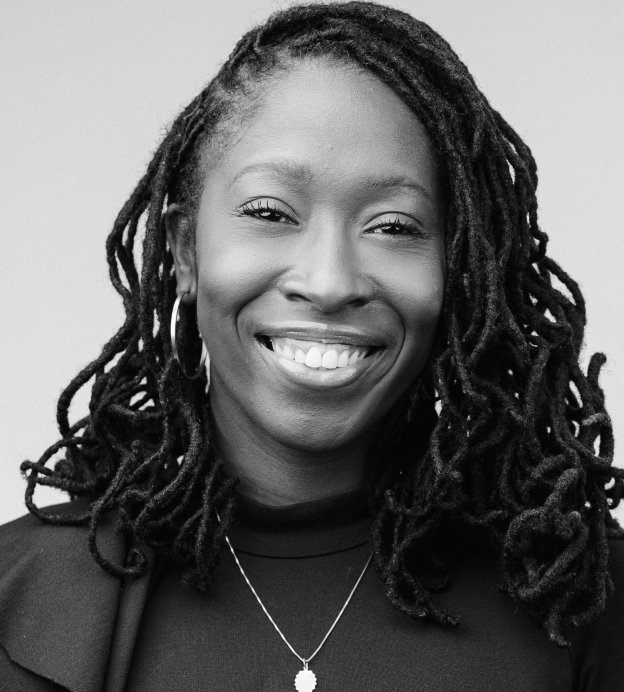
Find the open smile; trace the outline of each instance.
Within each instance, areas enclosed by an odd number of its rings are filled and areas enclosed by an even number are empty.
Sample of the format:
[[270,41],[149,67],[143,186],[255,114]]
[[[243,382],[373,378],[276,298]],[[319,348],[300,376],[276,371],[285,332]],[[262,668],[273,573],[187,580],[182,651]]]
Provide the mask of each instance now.
[[359,362],[379,349],[370,345],[355,345],[322,341],[317,341],[273,336],[275,337],[260,337],[263,345],[285,359],[304,365],[309,368],[330,370],[352,366]]
[[316,386],[343,386],[359,378],[376,360],[383,348],[379,343],[374,343],[377,339],[350,331],[331,333],[316,330],[312,333],[294,329],[282,329],[256,335],[256,341],[261,347],[264,357],[281,370],[289,379],[301,384]]

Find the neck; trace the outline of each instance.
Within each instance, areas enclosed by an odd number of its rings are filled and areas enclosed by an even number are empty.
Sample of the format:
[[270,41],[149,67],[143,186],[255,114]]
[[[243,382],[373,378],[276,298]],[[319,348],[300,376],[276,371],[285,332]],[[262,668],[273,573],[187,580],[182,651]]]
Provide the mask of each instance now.
[[218,452],[229,474],[239,478],[238,492],[245,497],[263,504],[278,507],[325,499],[355,491],[362,487],[365,461],[371,440],[370,434],[338,449],[309,450],[297,449],[281,444],[253,426],[241,426],[238,420],[235,425],[230,417],[212,414]]

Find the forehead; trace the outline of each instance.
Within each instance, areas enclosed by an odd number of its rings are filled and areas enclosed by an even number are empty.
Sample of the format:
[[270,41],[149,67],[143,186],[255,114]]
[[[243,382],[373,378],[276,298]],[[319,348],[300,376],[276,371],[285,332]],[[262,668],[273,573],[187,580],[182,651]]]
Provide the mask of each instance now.
[[436,164],[431,143],[421,122],[396,93],[373,74],[356,67],[323,60],[295,60],[288,69],[279,71],[258,83],[258,105],[247,117],[237,124],[237,131],[219,161],[219,174],[227,176],[231,182],[243,169],[255,167],[260,175],[263,162],[279,159],[297,161],[299,176],[308,176],[310,185],[322,178],[328,186],[373,175],[379,178],[421,178],[425,183],[436,176]]

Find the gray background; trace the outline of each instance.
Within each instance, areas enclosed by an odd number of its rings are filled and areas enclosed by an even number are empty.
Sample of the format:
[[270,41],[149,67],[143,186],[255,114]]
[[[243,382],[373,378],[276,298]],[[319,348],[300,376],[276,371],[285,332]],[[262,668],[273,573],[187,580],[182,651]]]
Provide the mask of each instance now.
[[[287,3],[247,0],[227,2],[140,0],[37,0],[4,0],[0,5],[0,207],[3,240],[0,261],[2,339],[0,417],[0,523],[23,514],[23,483],[17,466],[23,458],[35,458],[57,437],[54,423],[56,399],[64,385],[92,358],[122,321],[122,306],[108,279],[103,244],[116,214],[143,171],[167,124],[215,72],[244,31]],[[541,225],[551,238],[550,252],[582,285],[589,309],[585,354],[602,349],[610,356],[602,380],[618,438],[624,424],[624,360],[622,354],[623,234],[621,189],[624,182],[624,82],[620,73],[624,60],[624,2],[607,0],[592,5],[578,0],[408,0],[388,3],[430,23],[455,47],[487,96],[530,145],[539,164]],[[36,496],[41,505],[63,500],[65,496],[43,489]],[[74,419],[86,411],[87,394],[80,395],[73,408]],[[621,449],[616,463],[624,466]]]

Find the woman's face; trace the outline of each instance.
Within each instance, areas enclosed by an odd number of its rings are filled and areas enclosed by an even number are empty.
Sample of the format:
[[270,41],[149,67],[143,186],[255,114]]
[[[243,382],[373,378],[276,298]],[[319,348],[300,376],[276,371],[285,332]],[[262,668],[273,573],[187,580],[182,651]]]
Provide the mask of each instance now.
[[198,324],[211,356],[211,402],[215,415],[237,421],[237,426],[291,448],[312,451],[335,449],[364,437],[419,374],[430,353],[442,304],[445,270],[443,234],[444,210],[432,147],[419,120],[390,88],[372,75],[323,63],[299,62],[290,72],[276,76],[263,85],[263,103],[214,164],[207,161],[205,185],[198,210],[195,247]]

